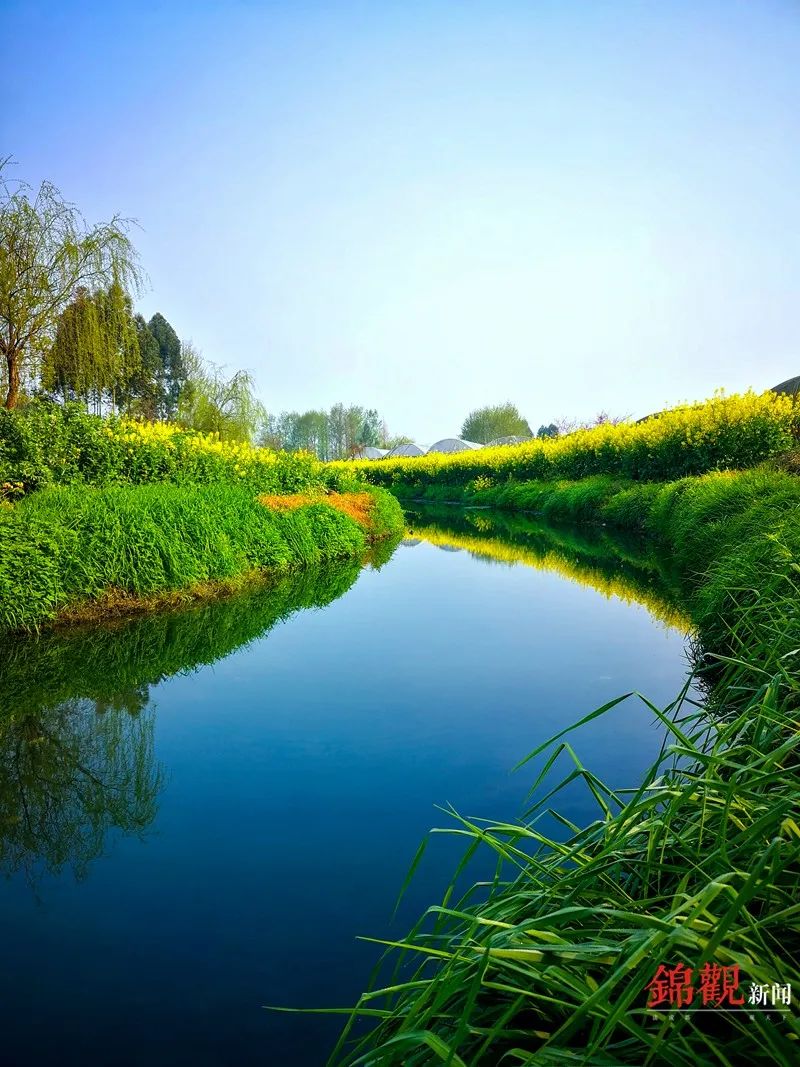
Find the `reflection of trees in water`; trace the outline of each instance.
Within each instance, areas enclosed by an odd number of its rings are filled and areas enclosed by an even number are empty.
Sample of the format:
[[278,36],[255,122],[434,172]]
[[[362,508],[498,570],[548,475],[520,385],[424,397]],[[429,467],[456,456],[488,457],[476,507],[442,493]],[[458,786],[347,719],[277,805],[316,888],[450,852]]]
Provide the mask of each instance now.
[[32,881],[41,870],[55,873],[70,865],[78,878],[86,875],[90,862],[102,853],[107,832],[114,827],[126,833],[142,833],[154,819],[163,776],[153,754],[154,709],[141,710],[141,694],[131,691],[121,695],[115,706],[100,706],[93,700],[74,698],[32,714],[4,716],[0,721],[0,869],[6,876],[23,869]]
[[[299,609],[326,605],[350,589],[360,570],[359,562],[348,562],[283,577],[236,596],[175,611],[9,640],[0,645],[0,871],[7,875],[23,869],[33,881],[41,871],[56,872],[69,865],[78,877],[85,876],[91,861],[102,854],[108,830],[141,834],[154,819],[164,775],[154,756],[154,709],[149,705],[150,687],[173,674],[189,672],[219,659],[258,638]],[[385,553],[377,552],[371,564],[379,567],[385,560]]]

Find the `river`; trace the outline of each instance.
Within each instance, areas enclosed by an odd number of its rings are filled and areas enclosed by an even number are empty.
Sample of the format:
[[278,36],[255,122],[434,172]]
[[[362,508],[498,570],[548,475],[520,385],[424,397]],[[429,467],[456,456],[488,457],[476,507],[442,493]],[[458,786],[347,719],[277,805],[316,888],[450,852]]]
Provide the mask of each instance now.
[[[342,1022],[328,1017],[273,1013],[263,1006],[318,1007],[351,1005],[367,982],[379,950],[357,937],[401,937],[423,909],[440,898],[462,848],[456,836],[435,835],[392,923],[394,900],[426,830],[455,825],[445,805],[465,815],[509,820],[519,814],[541,759],[512,774],[513,765],[540,742],[607,700],[636,689],[662,707],[676,695],[687,673],[686,626],[667,564],[650,545],[615,541],[607,531],[556,530],[491,512],[410,512],[408,538],[365,566],[350,564],[288,578],[238,597],[163,615],[74,629],[7,643],[0,660],[0,933],[6,961],[0,981],[3,1063],[125,1065],[322,1064]],[[663,732],[642,702],[632,698],[583,728],[572,739],[578,756],[613,787],[636,785],[662,742]],[[598,813],[588,791],[575,782],[552,804],[571,820],[583,824]]]

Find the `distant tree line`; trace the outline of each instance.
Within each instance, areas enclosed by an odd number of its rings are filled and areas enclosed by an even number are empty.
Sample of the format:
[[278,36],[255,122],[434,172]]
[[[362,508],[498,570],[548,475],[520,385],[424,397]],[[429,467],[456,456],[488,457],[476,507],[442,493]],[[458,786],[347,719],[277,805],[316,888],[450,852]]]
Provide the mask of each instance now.
[[338,403],[327,410],[311,410],[304,412],[285,412],[267,417],[260,440],[265,446],[293,451],[303,449],[313,452],[322,460],[342,459],[357,456],[368,446],[388,448],[411,439],[401,436],[390,437],[385,423],[376,409]]
[[[57,400],[79,402],[97,413],[119,412],[142,418],[168,420],[230,439],[259,441],[274,448],[311,451],[324,460],[354,457],[370,446],[389,448],[410,438],[391,436],[376,409],[337,404],[327,411],[286,412],[269,416],[256,396],[253,378],[245,369],[230,373],[206,359],[177,333],[161,312],[147,320],[133,309],[133,296],[141,287],[140,265],[130,238],[131,221],[116,215],[107,223],[90,226],[53,184],[44,181],[36,192],[25,183],[9,179],[9,160],[0,160],[0,382],[6,407],[14,408],[24,396],[43,395]],[[512,402],[471,411],[462,425],[461,437],[484,444],[499,437],[532,437],[531,427]],[[539,427],[537,437],[556,436],[582,424],[563,420]],[[591,424],[620,421],[602,413]]]

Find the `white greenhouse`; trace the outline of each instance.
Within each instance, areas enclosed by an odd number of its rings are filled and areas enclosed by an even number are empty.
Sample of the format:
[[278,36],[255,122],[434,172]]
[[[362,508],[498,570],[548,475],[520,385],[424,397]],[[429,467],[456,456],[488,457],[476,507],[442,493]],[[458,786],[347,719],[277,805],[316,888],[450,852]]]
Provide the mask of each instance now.
[[403,444],[398,444],[388,451],[385,458],[408,457],[415,457],[425,455],[425,450],[415,443],[405,443]]
[[468,441],[458,438],[445,438],[436,442],[429,448],[428,452],[445,453],[454,453],[479,449],[484,447],[482,444]]

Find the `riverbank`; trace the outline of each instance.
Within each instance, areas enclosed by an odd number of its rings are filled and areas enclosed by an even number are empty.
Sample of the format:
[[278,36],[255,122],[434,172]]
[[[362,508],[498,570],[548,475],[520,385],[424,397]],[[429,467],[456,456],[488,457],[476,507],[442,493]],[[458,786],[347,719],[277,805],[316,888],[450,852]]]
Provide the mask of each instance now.
[[[450,824],[436,831],[460,835],[468,857],[489,850],[496,878],[464,892],[461,864],[441,904],[433,905],[407,937],[387,944],[386,981],[365,993],[332,1057],[332,1063],[425,1064],[433,1053],[451,1064],[548,1064],[576,1058],[587,1064],[795,1063],[800,1024],[794,1012],[737,1011],[723,1002],[700,1014],[702,976],[726,977],[744,1002],[751,986],[800,989],[800,830],[795,819],[800,796],[797,657],[800,646],[800,479],[766,466],[655,483],[604,475],[573,481],[531,481],[472,477],[469,484],[395,482],[392,491],[432,500],[452,500],[643,532],[669,551],[698,636],[695,675],[667,709],[655,707],[639,694],[622,694],[529,754],[520,764],[537,768],[530,792],[536,803],[519,821],[501,825],[452,814]],[[669,743],[644,778],[623,792],[608,789],[580,757],[580,726],[632,698],[669,730]],[[585,828],[551,820],[560,790],[578,778],[597,800],[598,819]],[[648,1005],[659,968],[687,967],[692,988],[684,1010],[667,1012]],[[353,1021],[366,1015],[376,1024],[369,1034],[350,1044]],[[692,682],[708,694],[703,707],[690,696]]]
[[260,503],[248,486],[220,483],[207,486],[159,484],[102,488],[75,486],[42,489],[0,510],[0,631],[31,630],[60,618],[74,620],[154,609],[186,599],[196,600],[238,591],[260,574],[277,574],[331,560],[363,558],[371,543],[402,534],[403,516],[397,501],[383,490],[367,489],[355,494],[328,494],[319,486],[295,497],[291,507]]

